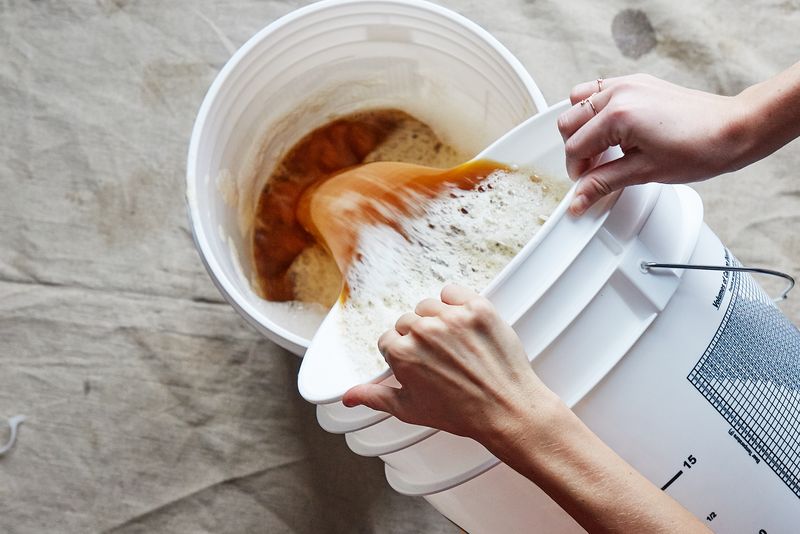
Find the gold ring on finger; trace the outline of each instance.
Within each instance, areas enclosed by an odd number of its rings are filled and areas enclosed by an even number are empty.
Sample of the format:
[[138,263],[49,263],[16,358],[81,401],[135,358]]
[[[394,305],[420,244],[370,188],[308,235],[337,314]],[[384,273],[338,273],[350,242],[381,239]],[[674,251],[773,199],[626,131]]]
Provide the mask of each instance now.
[[583,106],[587,104],[589,105],[594,115],[596,116],[598,112],[595,106],[592,102],[591,100],[591,96],[579,102],[581,106]]

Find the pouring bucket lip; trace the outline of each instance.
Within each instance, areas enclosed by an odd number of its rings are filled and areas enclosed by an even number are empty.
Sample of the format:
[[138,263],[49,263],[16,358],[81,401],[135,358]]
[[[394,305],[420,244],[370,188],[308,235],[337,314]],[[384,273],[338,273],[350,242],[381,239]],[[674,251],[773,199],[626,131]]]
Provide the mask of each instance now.
[[547,105],[542,93],[530,74],[513,54],[486,30],[457,12],[423,0],[324,0],[297,9],[270,23],[245,42],[229,59],[215,78],[204,97],[193,126],[187,157],[185,200],[194,243],[203,263],[213,282],[229,304],[261,333],[285,348],[300,355],[308,348],[311,340],[282,327],[257,309],[232,282],[211,249],[209,236],[201,221],[201,216],[197,198],[197,185],[200,180],[209,180],[210,176],[198,176],[198,170],[201,145],[213,107],[232,74],[236,72],[243,60],[249,56],[257,46],[279,30],[309,15],[348,6],[400,7],[411,8],[441,16],[458,25],[484,42],[512,69],[516,78],[522,84],[538,110],[546,109]]

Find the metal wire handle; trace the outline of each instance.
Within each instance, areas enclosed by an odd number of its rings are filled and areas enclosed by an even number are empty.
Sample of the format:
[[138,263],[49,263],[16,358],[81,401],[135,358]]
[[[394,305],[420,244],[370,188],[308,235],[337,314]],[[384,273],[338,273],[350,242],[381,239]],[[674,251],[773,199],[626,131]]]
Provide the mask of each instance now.
[[782,278],[788,281],[788,285],[784,290],[779,297],[773,299],[774,302],[779,302],[786,299],[789,293],[795,285],[795,279],[791,276],[782,272],[764,268],[742,267],[727,266],[705,265],[682,264],[662,263],[642,261],[640,265],[643,272],[647,272],[653,269],[682,269],[697,270],[747,272],[763,274]]

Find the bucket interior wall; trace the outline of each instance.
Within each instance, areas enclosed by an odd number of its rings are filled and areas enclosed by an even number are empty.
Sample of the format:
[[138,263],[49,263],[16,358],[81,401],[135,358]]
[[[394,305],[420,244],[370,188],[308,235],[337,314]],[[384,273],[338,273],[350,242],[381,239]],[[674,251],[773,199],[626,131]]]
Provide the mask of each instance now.
[[289,21],[280,21],[253,38],[230,61],[212,87],[201,111],[202,128],[198,131],[196,173],[190,186],[203,233],[208,238],[206,255],[213,256],[218,274],[245,305],[262,331],[293,334],[294,345],[306,345],[316,326],[260,299],[253,288],[251,266],[252,222],[259,192],[280,156],[306,133],[336,117],[357,110],[379,107],[399,107],[432,126],[444,141],[471,155],[537,111],[545,103],[537,87],[523,70],[510,62],[508,51],[450,11],[399,2],[379,1],[313,5]]

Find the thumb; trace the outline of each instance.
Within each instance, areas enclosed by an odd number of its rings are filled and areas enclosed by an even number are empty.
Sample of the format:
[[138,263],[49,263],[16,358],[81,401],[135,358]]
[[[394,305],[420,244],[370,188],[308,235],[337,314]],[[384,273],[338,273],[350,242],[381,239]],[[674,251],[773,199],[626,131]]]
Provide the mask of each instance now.
[[648,177],[645,171],[645,163],[640,152],[631,151],[620,158],[589,170],[578,181],[575,196],[570,205],[569,211],[574,215],[581,215],[604,196],[628,186],[648,182]]
[[400,408],[399,389],[379,384],[362,384],[352,388],[345,393],[342,400],[346,407],[353,407],[359,405],[363,405],[375,410],[384,412],[396,415]]

